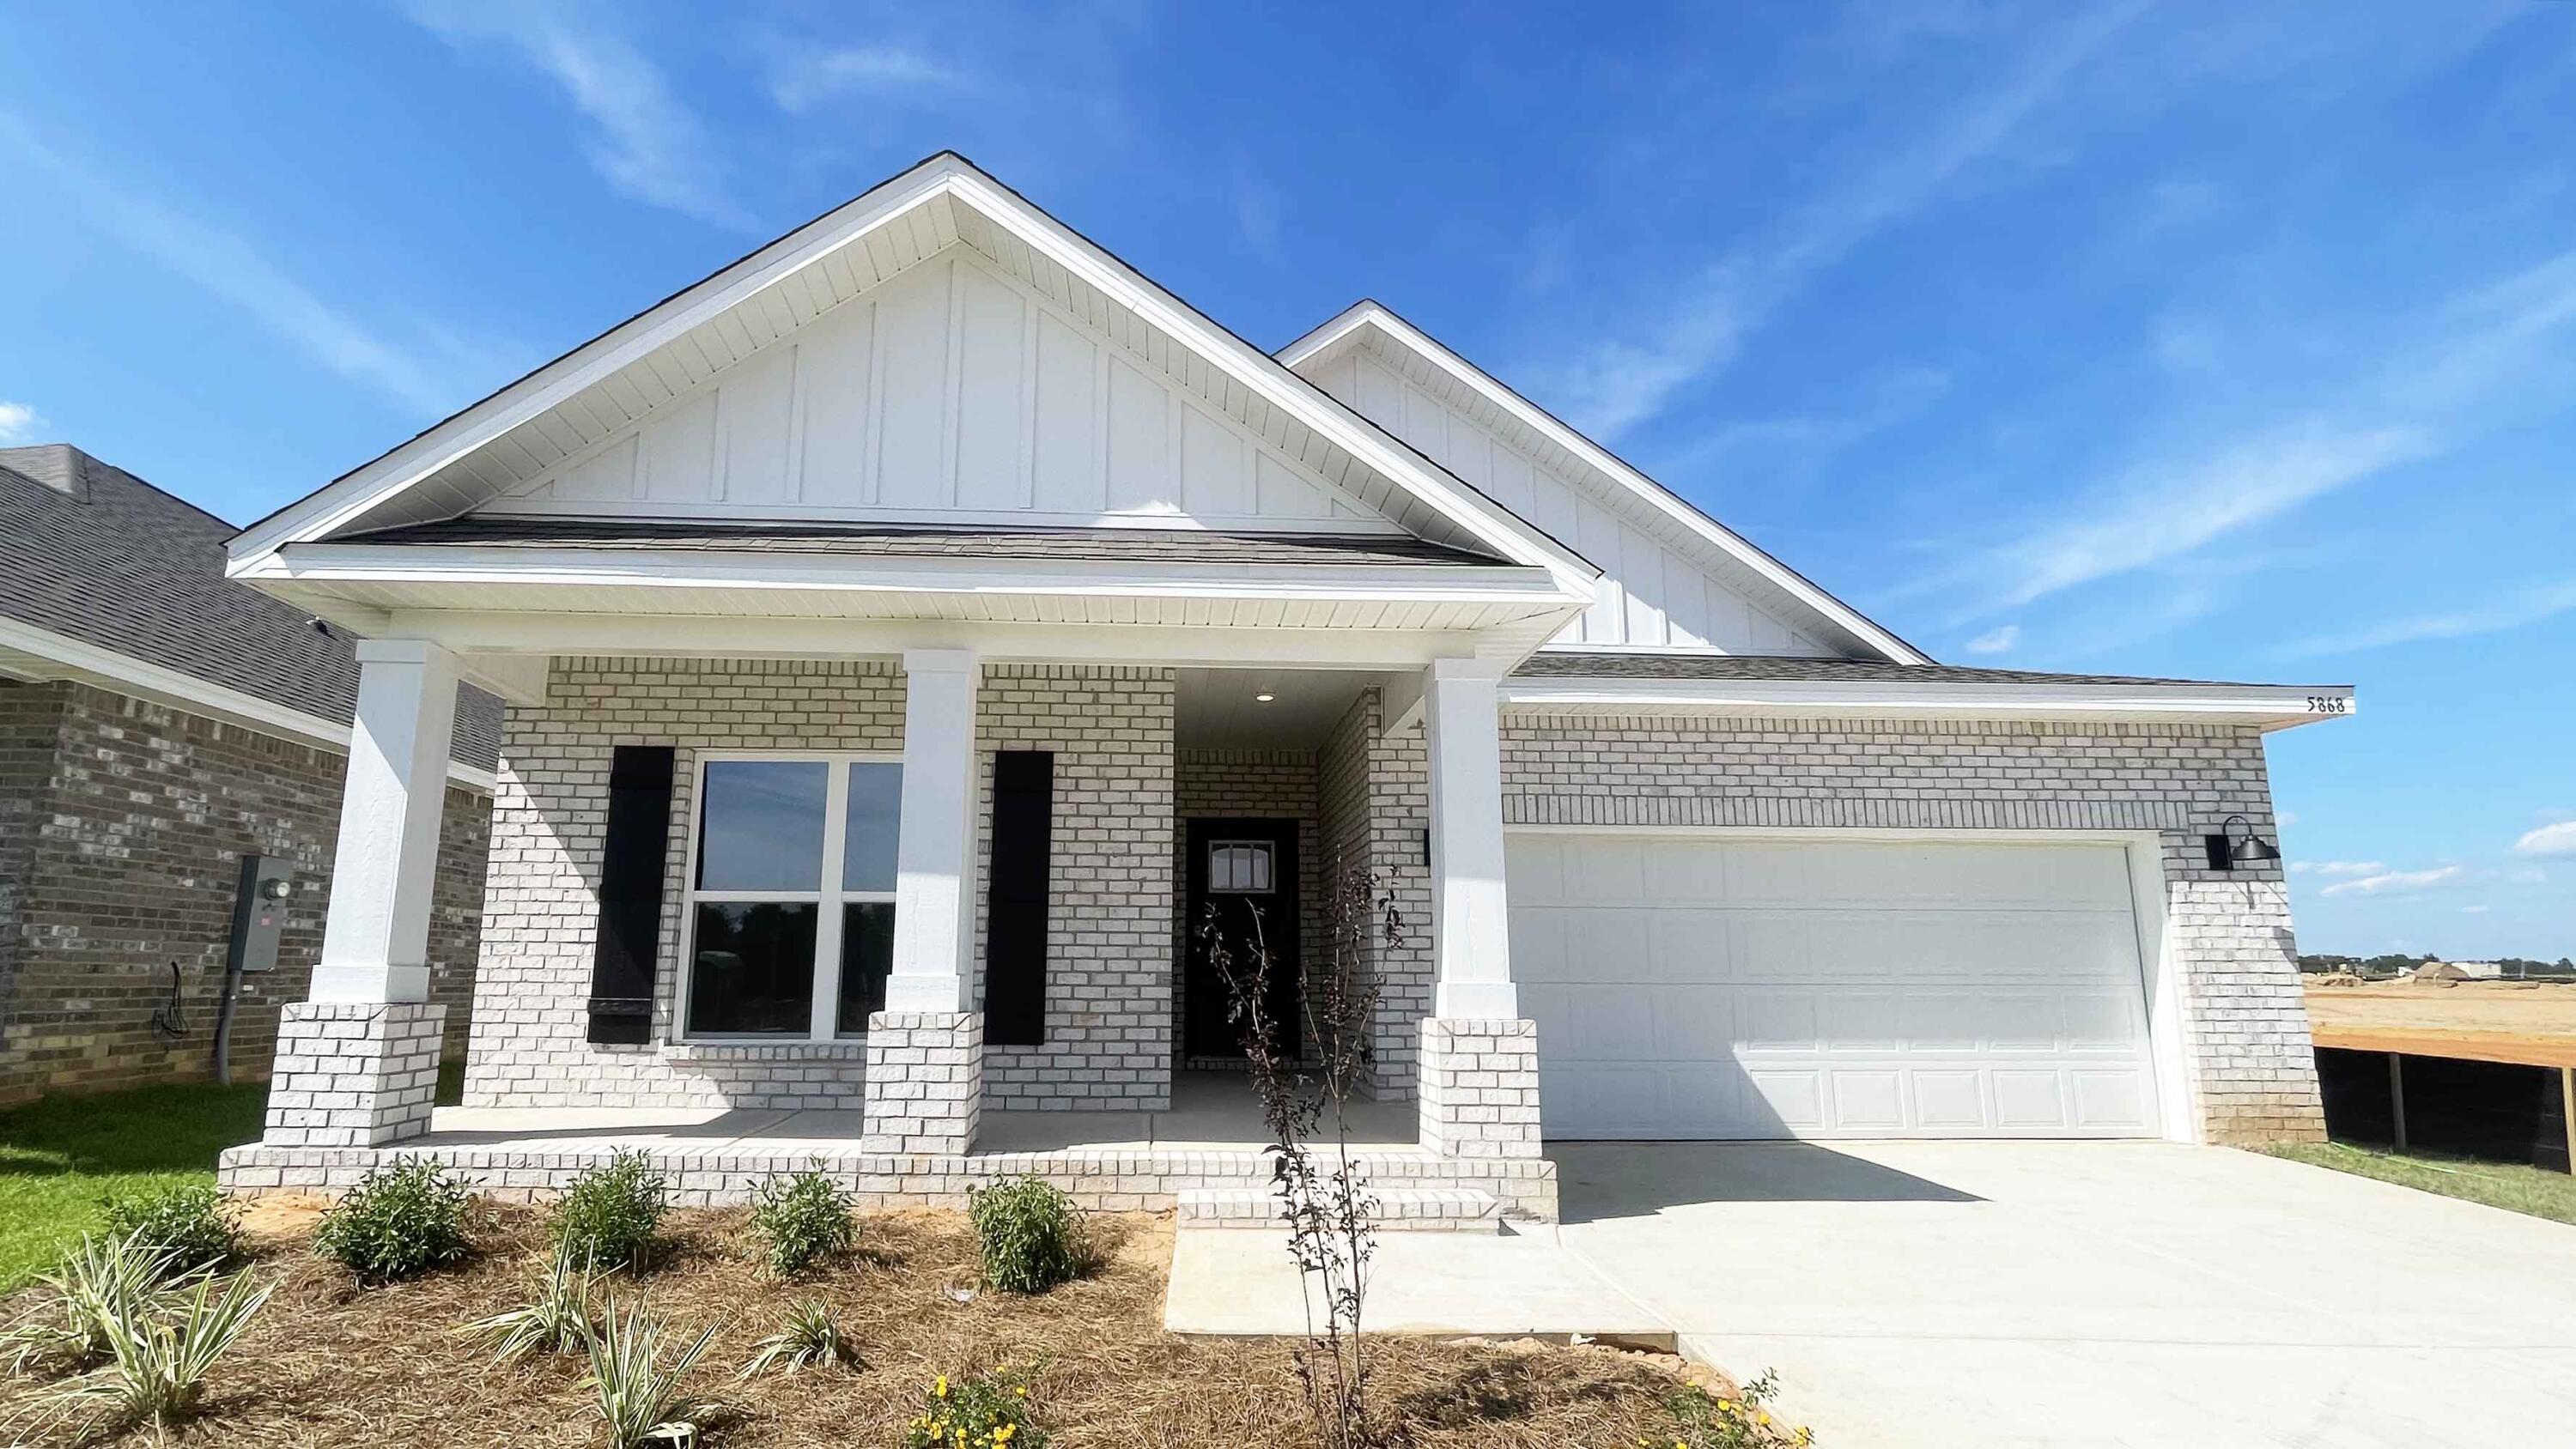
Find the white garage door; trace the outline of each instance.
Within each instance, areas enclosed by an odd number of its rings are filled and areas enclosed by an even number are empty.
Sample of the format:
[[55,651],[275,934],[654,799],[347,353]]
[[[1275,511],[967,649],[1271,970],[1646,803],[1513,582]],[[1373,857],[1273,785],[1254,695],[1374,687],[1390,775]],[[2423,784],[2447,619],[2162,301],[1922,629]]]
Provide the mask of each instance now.
[[1509,840],[1510,947],[1523,1010],[1538,1023],[1544,1132],[1556,1138],[1701,1138],[2153,1135],[2158,1128],[2154,1077],[2126,854],[2120,845],[2048,845],[1517,833]]

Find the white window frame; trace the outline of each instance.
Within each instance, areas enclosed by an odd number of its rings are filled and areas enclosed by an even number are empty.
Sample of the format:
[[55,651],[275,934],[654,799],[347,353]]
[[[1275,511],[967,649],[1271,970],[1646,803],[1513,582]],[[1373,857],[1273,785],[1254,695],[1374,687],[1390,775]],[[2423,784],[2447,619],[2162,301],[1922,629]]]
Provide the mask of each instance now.
[[[682,879],[678,995],[673,1006],[679,1041],[752,1044],[803,1041],[823,1043],[864,1040],[864,1032],[845,1037],[837,1032],[844,906],[855,903],[895,903],[895,890],[842,890],[845,869],[849,765],[904,763],[902,752],[825,750],[700,750],[692,763],[692,795]],[[773,1033],[718,1033],[697,1031],[689,1019],[695,964],[694,934],[699,904],[812,902],[817,908],[813,995],[807,1032],[802,1038]],[[818,889],[807,891],[756,890],[700,890],[697,884],[710,763],[814,763],[827,765],[823,848]]]

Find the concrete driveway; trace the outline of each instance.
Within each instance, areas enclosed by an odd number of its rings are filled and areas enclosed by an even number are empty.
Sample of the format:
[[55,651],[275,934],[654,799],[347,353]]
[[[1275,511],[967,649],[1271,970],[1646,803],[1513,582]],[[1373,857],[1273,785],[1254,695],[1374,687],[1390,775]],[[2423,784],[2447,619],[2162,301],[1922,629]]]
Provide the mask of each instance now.
[[2159,1449],[2299,1449],[2576,1446],[2576,1229],[2244,1152],[2158,1143],[1974,1143],[1853,1144],[1549,1144],[1560,1166],[1564,1243],[1680,1330],[1686,1349],[1743,1377],[1776,1366],[1788,1415],[1815,1427],[1821,1449],[1939,1446]]

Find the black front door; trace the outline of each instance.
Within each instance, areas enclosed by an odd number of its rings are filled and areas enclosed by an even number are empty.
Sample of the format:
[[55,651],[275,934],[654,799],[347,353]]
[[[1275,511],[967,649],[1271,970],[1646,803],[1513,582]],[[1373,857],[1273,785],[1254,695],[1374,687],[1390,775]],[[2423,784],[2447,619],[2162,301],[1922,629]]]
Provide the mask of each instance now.
[[1284,819],[1193,819],[1187,824],[1183,1054],[1190,1057],[1243,1057],[1243,1024],[1230,1019],[1231,990],[1209,959],[1204,930],[1211,908],[1238,975],[1249,980],[1256,942],[1268,951],[1271,962],[1266,995],[1269,1017],[1293,1041],[1297,1036],[1299,939],[1297,821]]

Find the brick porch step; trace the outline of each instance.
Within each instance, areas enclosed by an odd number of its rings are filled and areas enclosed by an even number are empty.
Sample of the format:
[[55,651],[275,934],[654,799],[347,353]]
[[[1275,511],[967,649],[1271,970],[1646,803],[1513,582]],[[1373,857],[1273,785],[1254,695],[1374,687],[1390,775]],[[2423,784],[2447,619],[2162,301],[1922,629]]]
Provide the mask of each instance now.
[[[1499,1233],[1501,1224],[1501,1205],[1491,1193],[1475,1188],[1372,1189],[1376,1207],[1369,1220],[1380,1231],[1454,1231]],[[1279,1199],[1267,1189],[1247,1188],[1186,1189],[1177,1194],[1177,1213],[1180,1226],[1210,1228],[1275,1228],[1281,1224]]]

